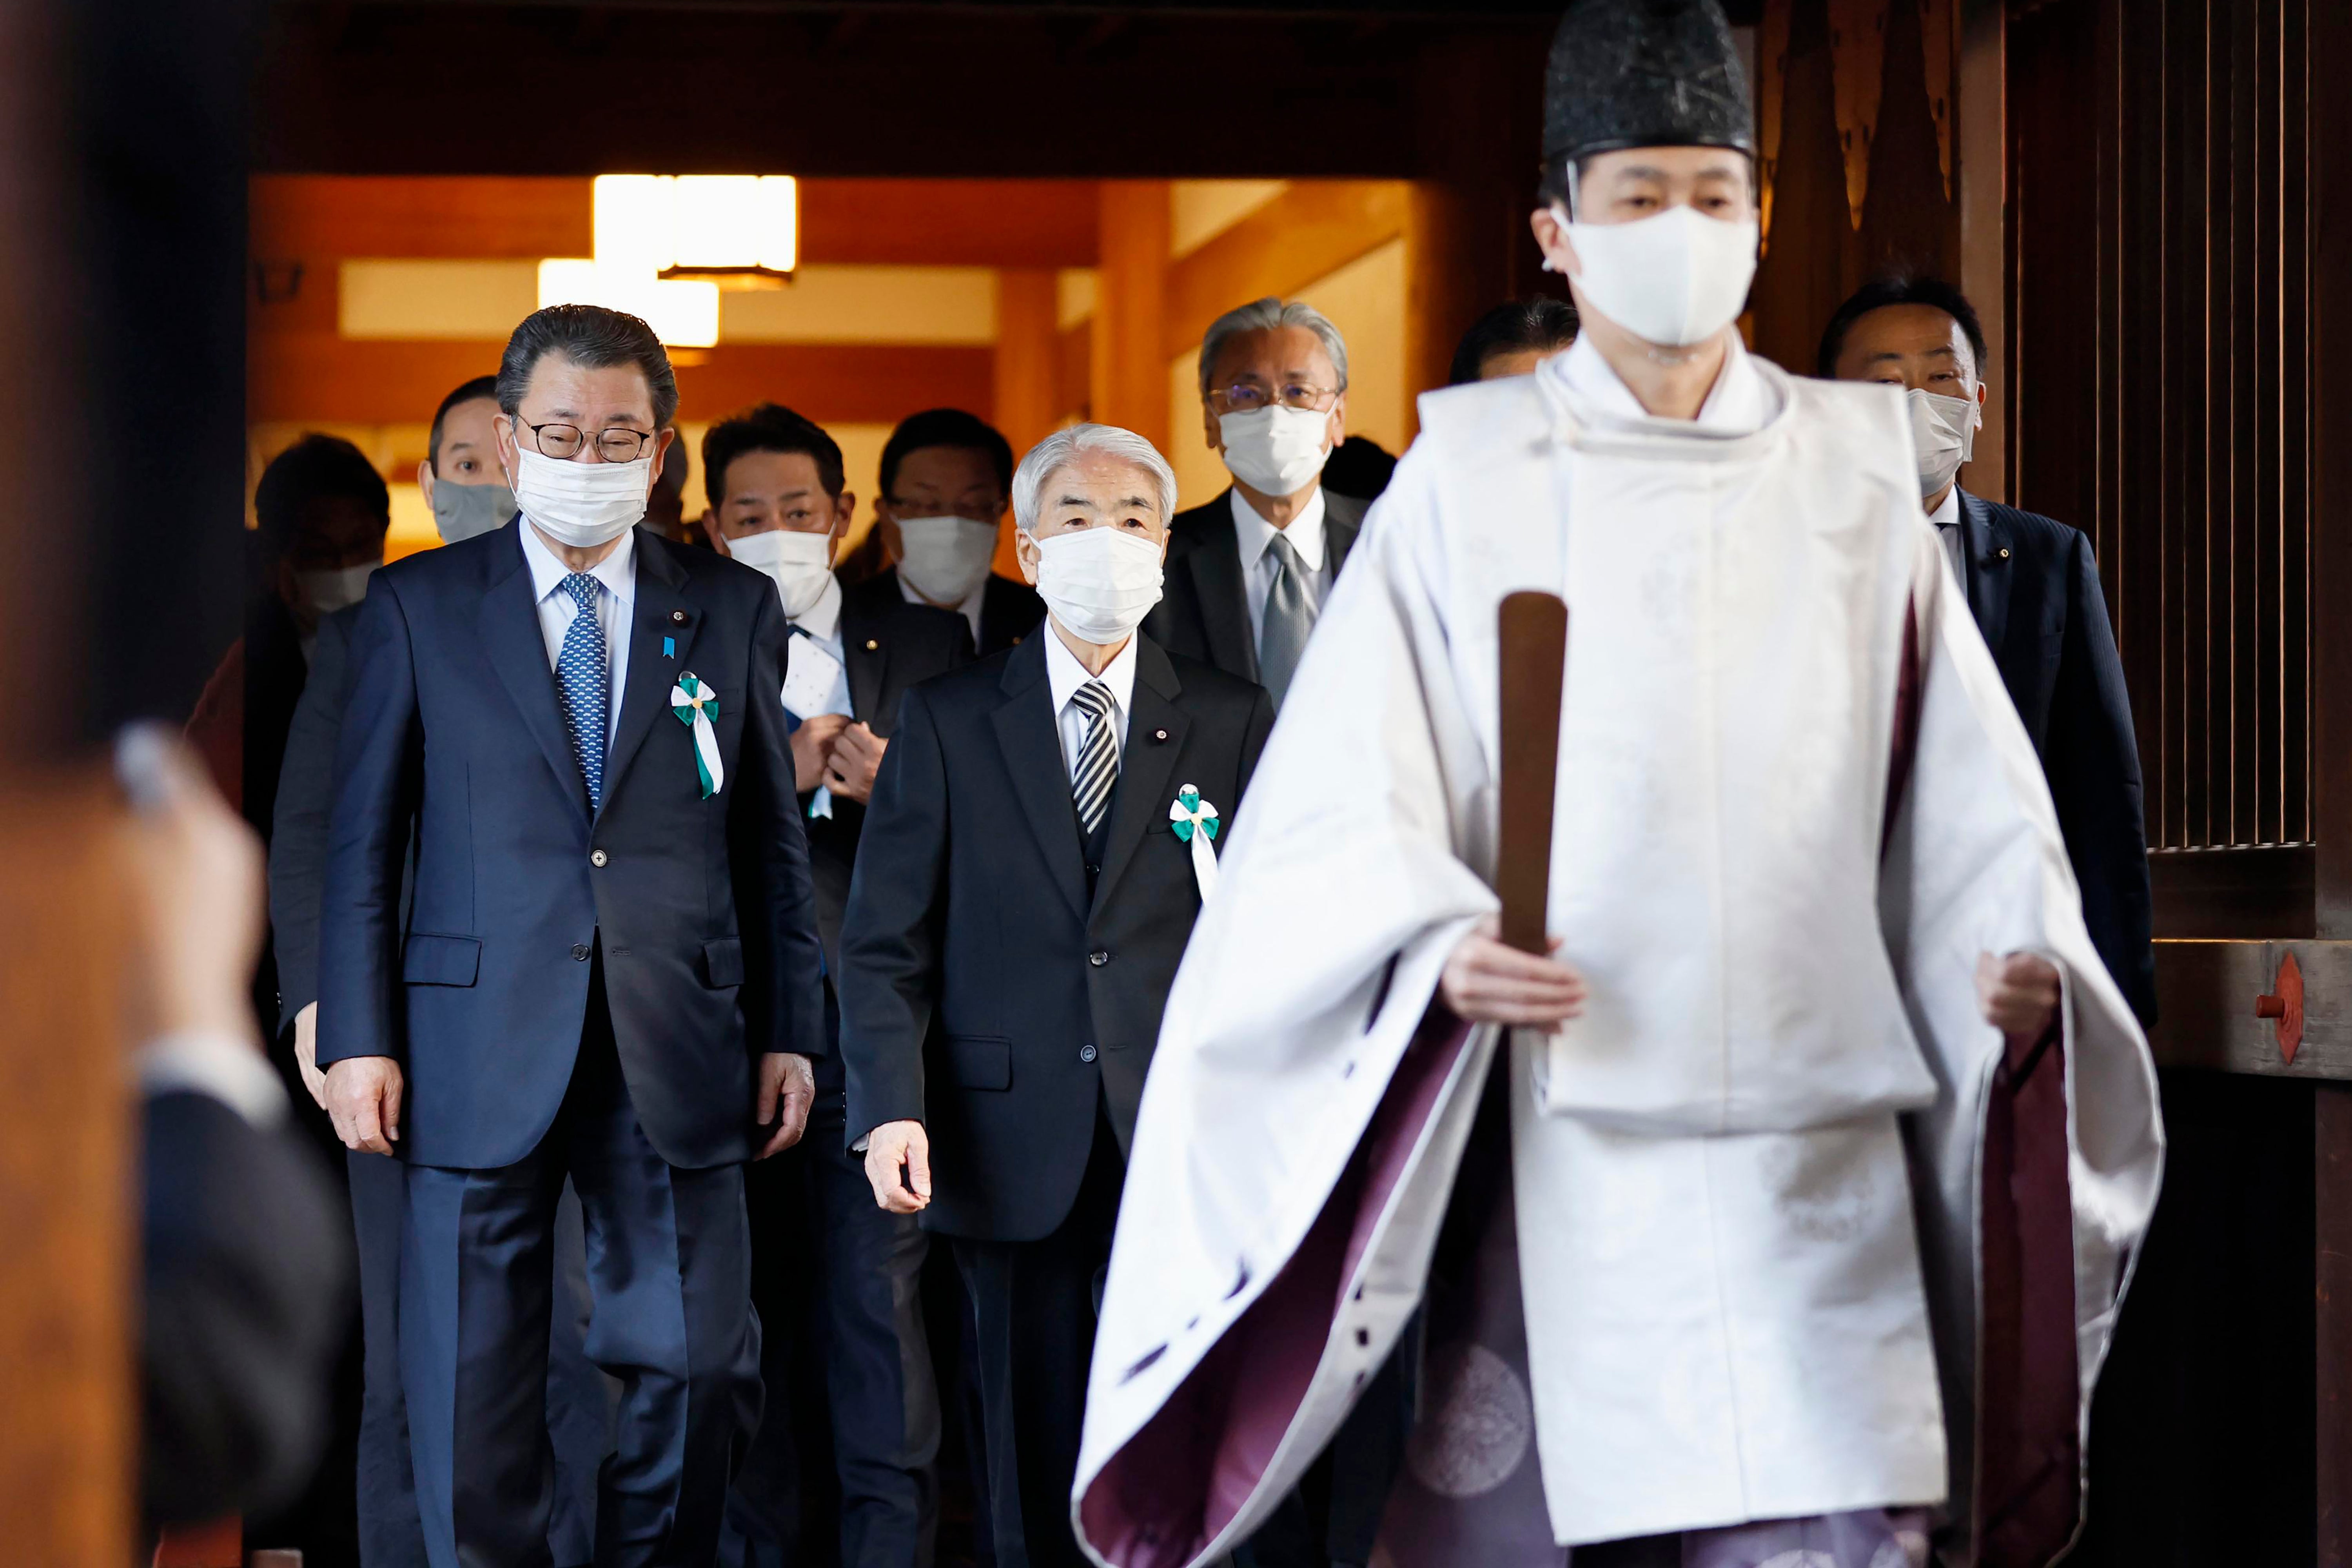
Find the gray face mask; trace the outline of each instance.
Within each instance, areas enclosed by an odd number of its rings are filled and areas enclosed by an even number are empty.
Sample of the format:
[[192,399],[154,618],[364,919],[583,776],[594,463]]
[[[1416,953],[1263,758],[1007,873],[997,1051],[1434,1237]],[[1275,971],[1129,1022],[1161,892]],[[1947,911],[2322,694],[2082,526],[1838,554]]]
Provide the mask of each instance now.
[[513,494],[507,485],[498,482],[468,486],[443,479],[434,484],[432,501],[436,527],[445,543],[453,543],[493,531],[507,523],[518,510]]

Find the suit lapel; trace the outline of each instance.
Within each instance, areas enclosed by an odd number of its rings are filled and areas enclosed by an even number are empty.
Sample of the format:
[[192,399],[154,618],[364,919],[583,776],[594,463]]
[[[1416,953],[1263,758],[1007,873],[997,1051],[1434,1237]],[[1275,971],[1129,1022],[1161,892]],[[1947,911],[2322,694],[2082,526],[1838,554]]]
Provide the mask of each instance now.
[[1231,510],[1233,492],[1229,489],[1209,508],[1209,515],[1203,519],[1198,544],[1186,554],[1185,563],[1193,578],[1212,662],[1219,668],[1255,681],[1258,668],[1238,552],[1238,540]]
[[[606,770],[604,801],[610,802],[657,718],[669,720],[669,691],[681,674],[693,668],[688,660],[692,641],[702,617],[685,595],[686,574],[659,538],[640,526],[635,543],[636,566],[629,659],[617,730]],[[665,637],[674,643],[672,653],[664,653]]]
[[1964,561],[1968,570],[1966,590],[1971,612],[1988,646],[1998,653],[2005,635],[2014,556],[2006,531],[1985,501],[1959,491]]
[[1083,919],[1087,912],[1084,889],[1084,860],[1068,770],[1064,758],[1045,668],[1045,651],[1041,638],[1032,637],[1011,653],[1002,684],[1006,699],[992,717],[1013,792],[1029,824],[1050,875],[1075,913]]
[[854,719],[866,723],[878,735],[886,735],[893,715],[881,709],[891,641],[880,619],[871,625],[845,600],[838,624]]
[[503,561],[503,569],[494,566],[478,617],[478,630],[488,660],[562,787],[585,821],[588,810],[586,785],[562,719],[557,688],[540,621],[532,576],[526,567],[519,534],[509,534],[510,550],[493,559]]
[[1324,491],[1326,502],[1325,529],[1325,546],[1330,576],[1334,581],[1344,567],[1347,557],[1358,538],[1366,508],[1365,504],[1332,492],[1327,487]]
[[[1097,908],[1106,901],[1150,829],[1167,820],[1167,810],[1175,795],[1173,773],[1189,729],[1189,718],[1173,704],[1181,689],[1165,652],[1150,640],[1138,638],[1137,674],[1107,849],[1095,896]],[[1232,803],[1214,803],[1226,811]]]

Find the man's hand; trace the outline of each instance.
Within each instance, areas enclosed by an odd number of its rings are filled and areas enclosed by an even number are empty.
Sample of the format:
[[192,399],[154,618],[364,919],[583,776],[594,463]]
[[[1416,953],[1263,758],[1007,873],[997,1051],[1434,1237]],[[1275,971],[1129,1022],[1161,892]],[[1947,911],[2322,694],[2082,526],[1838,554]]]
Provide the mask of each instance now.
[[862,721],[843,729],[834,745],[822,782],[836,796],[864,804],[869,802],[874,782],[887,743]]
[[316,1065],[316,1039],[318,1004],[314,1000],[298,1011],[294,1022],[294,1049],[302,1083],[321,1109],[327,1108],[326,1076]]
[[796,794],[809,794],[824,784],[827,760],[835,742],[850,722],[846,715],[823,714],[803,721],[792,734],[790,743],[794,764]]
[[324,1076],[325,1105],[338,1136],[349,1150],[390,1155],[398,1138],[404,1079],[398,1062],[384,1057],[360,1057],[331,1063]]
[[1985,1020],[2008,1036],[2037,1040],[2053,1023],[2062,994],[2059,971],[2037,954],[2020,952],[1997,959],[1989,952],[1981,953],[1975,973],[1981,1011]]
[[[1447,961],[1440,983],[1440,996],[1456,1015],[1467,1021],[1549,1027],[1580,1015],[1588,992],[1582,977],[1558,959],[1524,953],[1499,942],[1499,919],[1489,915],[1462,940]],[[1549,944],[1554,952],[1563,944],[1557,937]]]
[[805,1055],[770,1052],[760,1057],[754,1113],[755,1123],[764,1128],[772,1122],[775,1130],[753,1158],[762,1161],[793,1146],[803,1135],[814,1101],[813,1065]]
[[865,1168],[878,1206],[894,1214],[915,1214],[928,1206],[932,1192],[927,1132],[922,1123],[915,1121],[897,1121],[875,1128],[868,1136]]

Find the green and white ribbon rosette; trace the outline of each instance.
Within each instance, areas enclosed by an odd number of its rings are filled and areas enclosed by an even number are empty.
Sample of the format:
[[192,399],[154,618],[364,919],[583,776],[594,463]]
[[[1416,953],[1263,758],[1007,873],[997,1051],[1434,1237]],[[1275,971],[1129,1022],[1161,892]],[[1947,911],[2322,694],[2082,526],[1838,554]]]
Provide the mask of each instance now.
[[1218,865],[1213,844],[1222,826],[1216,806],[1202,800],[1195,784],[1184,784],[1169,809],[1174,836],[1190,844],[1200,896],[1204,903],[1214,889],[1218,874]]
[[688,671],[675,683],[670,698],[674,715],[690,729],[694,741],[697,766],[703,800],[719,792],[723,784],[723,771],[712,722],[719,710],[716,692],[697,675]]

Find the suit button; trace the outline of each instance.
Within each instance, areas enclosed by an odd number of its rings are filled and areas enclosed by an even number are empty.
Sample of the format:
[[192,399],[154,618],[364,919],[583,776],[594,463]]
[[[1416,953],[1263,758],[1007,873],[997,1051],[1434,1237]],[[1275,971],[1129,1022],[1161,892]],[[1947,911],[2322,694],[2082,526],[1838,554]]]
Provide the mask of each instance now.
[[590,858],[593,867],[603,868],[607,864],[608,858],[607,852],[602,848],[595,848]]
[[588,944],[582,943],[573,945],[571,950],[571,955],[577,961],[585,961],[590,958],[592,950]]
[[1097,1059],[1097,1048],[1091,1043],[1083,1046],[1078,1053],[1081,1062],[1091,1064]]
[[1091,965],[1098,968],[1107,965],[1111,960],[1112,954],[1107,950],[1096,950],[1088,954],[1088,962]]

